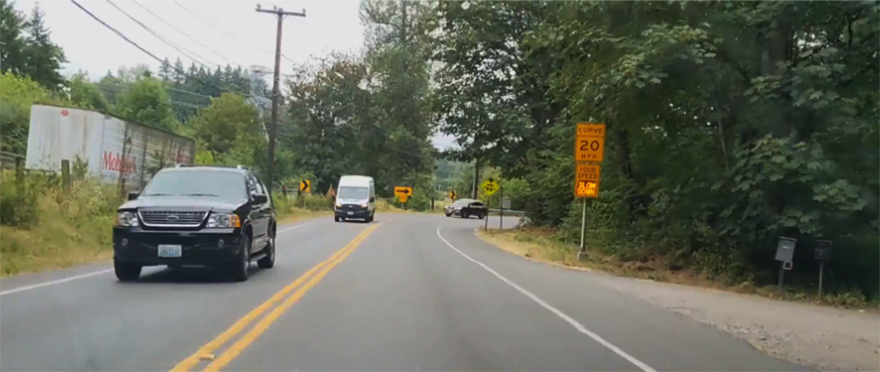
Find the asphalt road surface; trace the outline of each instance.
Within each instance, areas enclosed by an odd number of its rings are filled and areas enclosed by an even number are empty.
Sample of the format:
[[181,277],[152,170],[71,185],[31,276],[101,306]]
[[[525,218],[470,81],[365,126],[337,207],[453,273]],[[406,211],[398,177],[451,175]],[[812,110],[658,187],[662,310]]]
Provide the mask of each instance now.
[[0,371],[164,371],[173,370],[306,371],[481,371],[485,370],[646,371],[771,371],[807,369],[766,356],[726,334],[588,280],[583,273],[531,262],[504,252],[475,237],[473,232],[483,221],[414,214],[378,214],[375,223],[336,223],[327,218],[279,228],[276,267],[262,271],[253,264],[249,282],[229,282],[221,272],[195,268],[176,272],[163,268],[148,268],[139,283],[119,283],[106,263],[0,280]]

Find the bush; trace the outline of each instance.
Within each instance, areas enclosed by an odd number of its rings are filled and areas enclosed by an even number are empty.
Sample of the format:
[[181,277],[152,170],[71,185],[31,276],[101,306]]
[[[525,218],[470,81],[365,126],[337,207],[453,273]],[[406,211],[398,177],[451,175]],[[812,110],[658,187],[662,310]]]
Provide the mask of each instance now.
[[115,187],[103,183],[97,180],[85,179],[75,182],[70,190],[63,190],[54,175],[35,173],[25,175],[23,196],[16,191],[13,172],[5,171],[0,186],[0,212],[3,238],[0,242],[0,253],[4,259],[0,263],[0,274],[5,275],[73,265],[112,257],[112,228],[116,210],[122,201]]
[[[37,204],[37,192],[27,193],[28,187],[25,187],[19,192],[16,182],[16,176],[14,171],[3,171],[0,175],[1,180],[0,183],[0,225],[27,227],[33,225],[38,221]],[[24,186],[26,186],[27,180],[22,180]]]

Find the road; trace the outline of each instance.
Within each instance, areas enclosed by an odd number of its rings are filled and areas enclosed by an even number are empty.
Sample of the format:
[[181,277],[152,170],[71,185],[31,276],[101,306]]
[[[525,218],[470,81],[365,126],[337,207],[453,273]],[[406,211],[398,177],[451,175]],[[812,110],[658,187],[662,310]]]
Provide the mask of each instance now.
[[528,261],[502,251],[475,237],[472,231],[484,222],[415,214],[379,214],[375,223],[336,223],[326,218],[280,228],[276,268],[262,271],[253,265],[249,282],[228,282],[221,273],[207,269],[188,269],[177,273],[164,268],[149,268],[139,283],[119,283],[106,263],[0,280],[0,371],[130,371],[209,370],[268,371],[294,370],[357,371],[596,370],[606,371],[699,370],[774,371],[806,369],[766,356],[728,335],[589,280],[582,273]]

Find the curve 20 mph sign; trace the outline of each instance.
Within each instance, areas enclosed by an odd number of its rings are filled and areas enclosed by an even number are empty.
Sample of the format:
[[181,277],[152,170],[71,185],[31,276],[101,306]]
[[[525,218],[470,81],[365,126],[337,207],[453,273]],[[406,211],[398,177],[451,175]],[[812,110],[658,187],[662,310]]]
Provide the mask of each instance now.
[[604,158],[604,146],[606,129],[605,124],[578,123],[576,135],[575,162],[602,162]]

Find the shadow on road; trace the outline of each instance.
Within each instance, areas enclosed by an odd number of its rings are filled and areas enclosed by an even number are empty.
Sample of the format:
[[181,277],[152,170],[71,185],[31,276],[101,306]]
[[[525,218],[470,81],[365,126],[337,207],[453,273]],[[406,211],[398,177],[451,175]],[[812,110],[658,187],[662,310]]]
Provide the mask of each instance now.
[[[142,275],[140,280],[131,284],[185,283],[202,283],[206,284],[225,283],[235,283],[227,272],[221,268],[193,266],[195,267],[185,267],[177,269],[165,268],[165,269],[147,273]],[[263,270],[259,269],[254,263],[249,268],[248,273],[251,279],[258,277]]]

